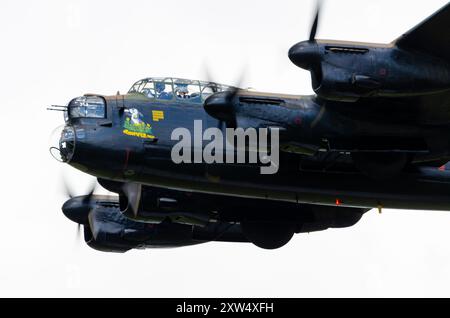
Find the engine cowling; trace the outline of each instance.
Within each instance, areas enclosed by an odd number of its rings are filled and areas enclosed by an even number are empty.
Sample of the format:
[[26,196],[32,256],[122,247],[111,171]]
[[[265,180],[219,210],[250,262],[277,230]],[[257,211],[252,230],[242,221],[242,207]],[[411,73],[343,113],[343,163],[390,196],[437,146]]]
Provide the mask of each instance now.
[[180,247],[204,243],[211,241],[240,242],[248,242],[243,235],[239,225],[224,223],[211,223],[204,227],[199,227],[168,222],[163,222],[159,224],[152,224],[133,221],[125,217],[118,208],[98,206],[89,213],[88,224],[84,225],[84,237],[87,244],[92,248],[101,251],[122,253],[134,248],[159,248]]
[[[346,208],[290,204],[274,201],[260,200],[239,201],[238,199],[226,209],[221,211],[221,217],[212,222],[207,223],[201,226],[175,222],[166,217],[160,223],[142,222],[128,218],[121,211],[117,197],[101,196],[95,195],[71,198],[63,206],[63,212],[71,220],[84,226],[85,241],[90,247],[100,251],[111,252],[125,252],[131,249],[140,248],[179,247],[215,241],[230,242],[251,242],[262,248],[274,249],[285,245],[295,233],[311,232],[334,228],[348,227],[356,224],[367,210]],[[216,206],[224,202],[231,202],[228,197],[221,198],[216,196],[214,200],[208,200]],[[160,211],[163,216],[171,211]],[[195,197],[187,201],[198,202]]]
[[450,64],[438,58],[401,49],[393,45],[373,45],[358,43],[342,42],[307,41],[299,43],[292,47],[289,53],[289,57],[294,64],[311,72],[313,89],[317,95],[325,99],[337,101],[355,101],[363,97],[396,97],[415,96],[439,93],[450,89]]
[[326,230],[332,228],[339,229],[351,227],[357,224],[368,210],[367,209],[351,208],[344,208],[332,206],[318,206],[314,207],[311,207],[314,217],[313,221],[304,223],[300,231],[301,233],[321,231]]

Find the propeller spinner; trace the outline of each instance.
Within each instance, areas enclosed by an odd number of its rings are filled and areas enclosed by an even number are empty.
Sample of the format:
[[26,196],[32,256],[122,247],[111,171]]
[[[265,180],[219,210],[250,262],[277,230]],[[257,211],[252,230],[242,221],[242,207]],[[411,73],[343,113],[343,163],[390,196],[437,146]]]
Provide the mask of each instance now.
[[315,40],[320,20],[320,14],[322,3],[322,1],[317,1],[317,7],[312,26],[310,32],[309,40],[298,43],[292,47],[289,51],[288,55],[290,59],[295,65],[299,67],[307,70],[311,70],[318,62],[320,58],[320,55],[316,40]]

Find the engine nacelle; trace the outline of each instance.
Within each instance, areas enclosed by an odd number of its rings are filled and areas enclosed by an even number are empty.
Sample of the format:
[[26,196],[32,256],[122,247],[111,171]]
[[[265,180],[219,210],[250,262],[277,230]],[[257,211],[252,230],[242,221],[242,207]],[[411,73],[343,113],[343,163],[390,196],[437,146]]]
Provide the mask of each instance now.
[[92,248],[96,250],[104,252],[123,253],[128,251],[136,247],[135,244],[130,244],[132,243],[126,241],[121,237],[116,234],[112,234],[107,232],[99,232],[97,238],[95,239],[93,234],[89,227],[90,226],[84,226],[84,239],[87,245]]
[[289,51],[289,56],[294,64],[311,72],[313,89],[318,96],[326,99],[338,101],[355,101],[363,97],[400,97],[415,96],[439,93],[450,89],[450,64],[438,58],[401,49],[393,45],[379,45],[345,42],[306,41],[296,45]]
[[339,229],[351,227],[358,223],[361,219],[364,214],[368,211],[367,209],[351,208],[345,208],[330,206],[314,206],[310,208],[312,211],[314,218],[311,222],[304,222],[300,231],[301,233],[305,233],[321,231],[333,228]]
[[[218,218],[213,221],[200,225],[187,224],[171,219],[177,215],[176,211],[172,213],[169,209],[159,212],[162,219],[159,223],[143,222],[129,218],[122,213],[117,197],[103,196],[96,195],[76,197],[67,201],[62,208],[65,215],[74,222],[83,225],[85,241],[90,247],[100,251],[122,253],[131,249],[180,247],[214,241],[229,242],[251,242],[260,247],[272,249],[284,246],[292,237],[296,233],[320,231],[330,228],[338,228],[349,227],[357,223],[367,210],[360,209],[293,204],[275,201],[244,199],[235,198],[231,200],[227,197],[207,195],[209,200],[203,194],[194,194],[184,202],[203,202],[207,204],[198,211],[210,210],[215,207],[228,206],[219,211]],[[202,219],[192,210],[192,218]],[[185,194],[179,194],[178,199],[182,199]],[[147,218],[154,218],[153,214]]]
[[89,223],[84,226],[84,237],[87,244],[92,248],[101,251],[122,253],[131,249],[156,248],[167,248],[180,247],[204,243],[211,241],[240,242],[249,242],[244,237],[239,225],[224,223],[211,223],[204,227],[199,227],[168,222],[164,222],[159,224],[151,224],[133,221],[125,217],[118,208],[98,206],[89,213]]
[[352,73],[351,70],[340,68],[326,63],[322,63],[317,71],[311,71],[313,89],[316,94],[322,98],[335,101],[355,102],[362,97],[367,97],[377,95],[381,86],[379,79],[365,75]]

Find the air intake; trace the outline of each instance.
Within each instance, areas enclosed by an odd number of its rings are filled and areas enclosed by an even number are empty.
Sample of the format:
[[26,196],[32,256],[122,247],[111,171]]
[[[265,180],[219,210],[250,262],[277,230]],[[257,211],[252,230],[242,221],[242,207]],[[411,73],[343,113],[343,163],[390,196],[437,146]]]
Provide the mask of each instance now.
[[365,48],[361,48],[343,47],[331,46],[327,46],[325,49],[334,53],[338,53],[355,54],[365,54],[369,52],[369,49]]
[[267,98],[247,97],[240,97],[239,99],[240,103],[250,104],[259,105],[272,105],[277,106],[284,105],[285,103],[285,101],[281,99],[271,98]]

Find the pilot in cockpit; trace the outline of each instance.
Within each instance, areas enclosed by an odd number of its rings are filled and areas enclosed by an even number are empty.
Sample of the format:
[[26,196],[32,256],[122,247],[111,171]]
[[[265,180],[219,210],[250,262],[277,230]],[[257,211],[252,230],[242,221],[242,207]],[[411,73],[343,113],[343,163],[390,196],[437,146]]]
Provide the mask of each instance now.
[[172,94],[165,91],[166,87],[165,83],[163,82],[156,82],[155,85],[156,97],[159,99],[165,100],[169,100],[172,99]]
[[190,97],[189,91],[187,85],[177,85],[176,91],[177,97],[177,98],[182,99],[189,99]]

